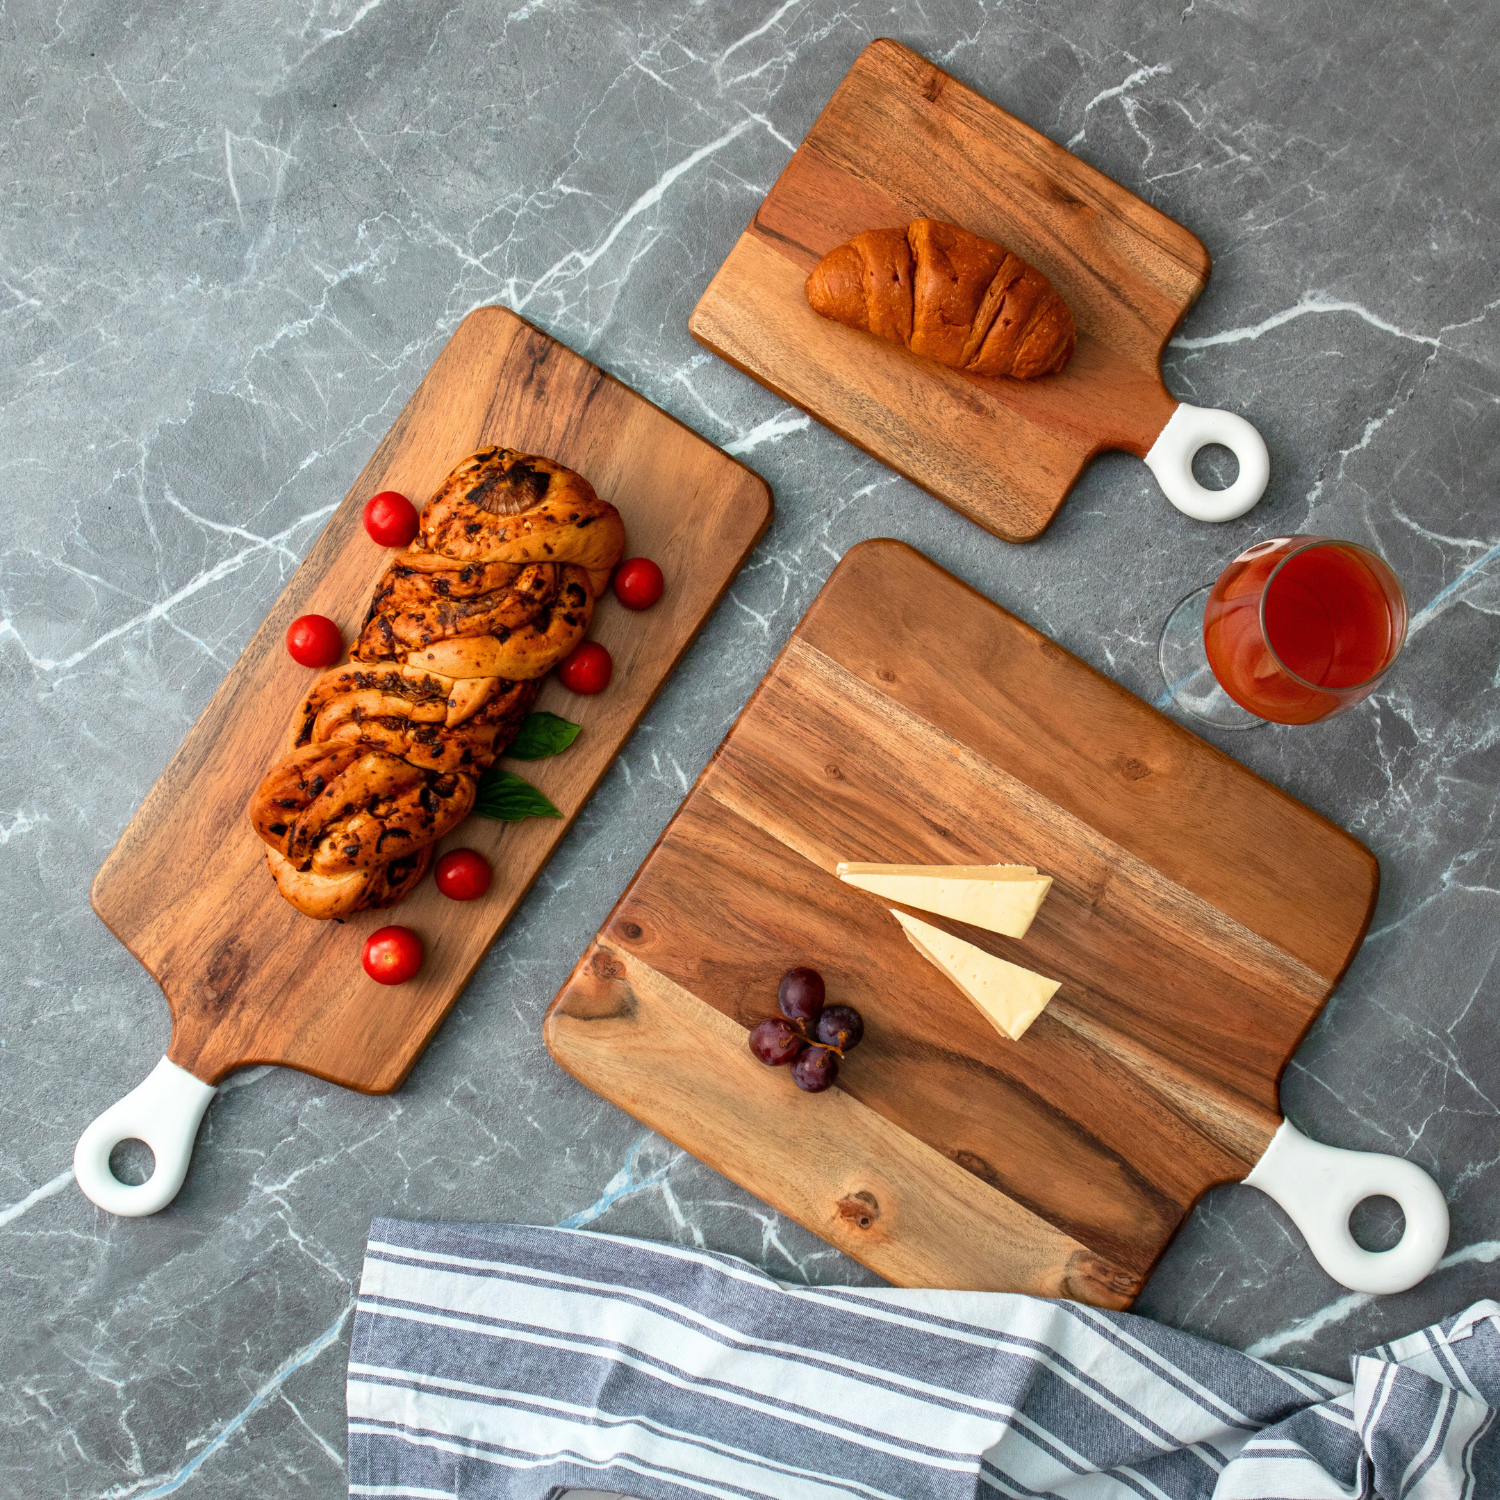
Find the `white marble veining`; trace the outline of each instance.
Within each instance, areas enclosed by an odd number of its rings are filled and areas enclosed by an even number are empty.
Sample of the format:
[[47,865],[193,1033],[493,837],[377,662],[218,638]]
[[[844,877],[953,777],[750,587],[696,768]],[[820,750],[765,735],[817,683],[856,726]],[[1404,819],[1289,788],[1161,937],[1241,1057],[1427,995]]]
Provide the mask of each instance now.
[[[1157,697],[1156,634],[1170,607],[1254,538],[1300,530],[1354,537],[1389,557],[1413,600],[1412,643],[1387,684],[1360,709],[1323,727],[1223,736],[1223,747],[1364,839],[1381,857],[1384,889],[1369,940],[1283,1080],[1284,1109],[1320,1140],[1408,1154],[1437,1177],[1454,1213],[1450,1253],[1429,1282],[1397,1298],[1341,1295],[1268,1199],[1240,1187],[1211,1193],[1165,1257],[1139,1310],[1276,1358],[1339,1370],[1350,1351],[1423,1325],[1500,1286],[1500,989],[1493,960],[1500,937],[1500,505],[1493,11],[1480,0],[1389,7],[935,0],[898,8],[855,0],[417,5],[375,0],[161,6],[12,0],[0,7],[0,471],[11,521],[0,546],[0,657],[6,774],[0,805],[4,991],[0,1022],[0,1294],[7,1359],[0,1409],[0,1493],[37,1498],[342,1494],[344,1350],[363,1241],[372,1214],[583,1224],[738,1252],[789,1279],[865,1279],[865,1272],[580,1088],[545,1057],[540,1013],[839,556],[865,536],[902,536],[1144,697]],[[150,1071],[168,1037],[160,992],[87,907],[91,875],[460,317],[488,301],[512,306],[763,472],[777,496],[776,523],[401,1092],[367,1099],[276,1068],[232,1078],[210,1110],[183,1195],[156,1219],[111,1220],[76,1193],[67,1165],[82,1125]],[[1169,509],[1136,459],[1098,460],[1045,538],[1023,549],[1001,545],[699,349],[685,323],[707,280],[862,45],[884,33],[909,43],[1194,229],[1214,255],[1214,278],[1168,353],[1168,385],[1185,400],[1244,411],[1268,438],[1274,471],[1266,500],[1239,523],[1198,527]]]

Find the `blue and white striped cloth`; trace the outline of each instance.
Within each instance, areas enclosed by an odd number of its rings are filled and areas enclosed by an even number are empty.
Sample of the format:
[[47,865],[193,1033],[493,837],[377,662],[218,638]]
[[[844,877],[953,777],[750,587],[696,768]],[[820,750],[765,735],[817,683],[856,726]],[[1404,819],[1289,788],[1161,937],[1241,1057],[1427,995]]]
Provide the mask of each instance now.
[[1385,1497],[1390,1500],[1500,1497],[1500,1303],[1481,1302],[1459,1317],[1354,1359],[1353,1384],[1269,1364],[1132,1315],[1008,1294],[784,1286],[734,1258],[574,1231],[506,1226],[443,1226],[376,1220],[365,1261],[347,1378],[351,1496],[539,1500],[573,1489],[614,1489],[640,1499],[961,1500],[1043,1496],[1149,1500]]

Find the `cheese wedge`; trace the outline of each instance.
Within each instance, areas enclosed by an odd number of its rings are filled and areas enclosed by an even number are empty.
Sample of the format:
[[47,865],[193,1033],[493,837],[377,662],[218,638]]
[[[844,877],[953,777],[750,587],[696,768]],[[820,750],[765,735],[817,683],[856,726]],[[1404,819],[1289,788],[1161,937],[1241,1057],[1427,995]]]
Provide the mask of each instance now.
[[841,862],[835,869],[840,880],[885,898],[1015,938],[1023,938],[1052,884],[1051,877],[1038,876],[1035,867],[1014,865],[952,866],[887,865]]
[[894,909],[893,913],[915,948],[941,971],[978,1007],[996,1028],[1009,1039],[1018,1040],[1060,987],[1060,983],[994,956],[935,927]]

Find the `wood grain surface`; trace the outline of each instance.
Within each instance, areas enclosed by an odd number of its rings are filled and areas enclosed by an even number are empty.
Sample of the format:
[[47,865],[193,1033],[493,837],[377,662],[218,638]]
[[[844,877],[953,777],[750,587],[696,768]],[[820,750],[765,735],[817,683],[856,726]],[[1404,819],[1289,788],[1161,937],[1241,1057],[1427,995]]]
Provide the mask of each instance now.
[[[460,325],[105,862],[91,890],[95,911],[158,980],[173,1014],[170,1058],[208,1083],[251,1063],[281,1063],[366,1092],[385,1092],[398,1086],[766,527],[772,514],[769,489],[756,475],[635,393],[504,308],[475,310]],[[364,533],[360,511],[370,496],[389,487],[423,503],[459,459],[491,443],[539,453],[579,470],[625,517],[628,554],[654,557],[668,579],[665,597],[647,613],[626,612],[609,593],[599,602],[590,634],[610,649],[616,666],[611,687],[598,697],[575,697],[549,677],[536,704],[584,725],[574,747],[552,760],[509,764],[544,791],[564,816],[506,825],[473,816],[438,846],[479,848],[494,864],[494,884],[478,903],[453,903],[437,893],[430,876],[395,910],[360,913],[341,924],[304,918],[278,896],[244,809],[279,750],[289,719],[313,674],[293,663],[282,645],[287,624],[303,612],[325,613],[353,640],[387,555]],[[418,978],[388,989],[366,978],[358,955],[368,932],[394,921],[414,928],[427,946]]]
[[[707,289],[689,321],[694,336],[717,354],[1006,541],[1028,541],[1043,532],[1093,455],[1113,447],[1144,456],[1177,405],[1159,375],[1163,347],[1206,283],[1211,261],[1196,236],[902,45],[877,39],[861,53]],[[824,254],[866,229],[893,227],[927,215],[952,222],[1010,247],[1047,274],[1075,314],[1079,344],[1062,374],[1030,382],[965,375],[813,314],[802,291],[806,275]]]
[[[1375,857],[1353,838],[1165,717],[901,543],[876,540],[847,554],[552,1006],[545,1026],[549,1049],[568,1071],[770,1203],[897,1283],[1027,1291],[1125,1307],[1201,1193],[1247,1174],[1279,1125],[1278,1077],[1363,939],[1379,883]],[[1063,982],[1058,994],[1019,1042],[1008,1041],[907,942],[886,903],[835,878],[839,859],[910,863],[1032,863],[1055,882],[1024,942],[920,914],[982,948]],[[779,974],[803,962],[822,971],[831,997],[863,1011],[867,1038],[846,1060],[835,1095],[808,1099],[748,1055],[745,1030],[774,1009]]]

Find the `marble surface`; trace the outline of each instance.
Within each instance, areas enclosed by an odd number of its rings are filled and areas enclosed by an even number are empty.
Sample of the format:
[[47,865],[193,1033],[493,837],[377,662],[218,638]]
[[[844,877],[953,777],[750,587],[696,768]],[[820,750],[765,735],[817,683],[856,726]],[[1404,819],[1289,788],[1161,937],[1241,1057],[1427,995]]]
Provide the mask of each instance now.
[[[1243,1187],[1215,1191],[1194,1214],[1147,1287],[1139,1311],[1287,1361],[1344,1371],[1350,1353],[1459,1309],[1500,1283],[1497,806],[1500,777],[1500,366],[1493,10],[1481,0],[1383,7],[1335,1],[883,5],[857,0],[470,5],[9,2],[0,8],[0,454],[9,522],[0,573],[5,781],[0,803],[4,991],[0,1039],[0,1288],[7,1375],[0,1398],[0,1494],[34,1497],[332,1496],[343,1492],[343,1370],[355,1278],[372,1214],[562,1223],[736,1251],[790,1280],[859,1281],[867,1273],[578,1087],[545,1057],[537,1023],[546,1004],[839,556],[866,536],[902,536],[1144,697],[1157,698],[1156,633],[1171,606],[1255,538],[1301,530],[1366,541],[1393,561],[1415,607],[1410,645],[1388,684],[1356,712],[1322,727],[1219,736],[1224,749],[1353,831],[1379,854],[1385,878],[1371,937],[1283,1081],[1286,1113],[1321,1140],[1407,1155],[1437,1176],[1453,1209],[1451,1250],[1425,1285],[1385,1300],[1341,1293],[1266,1197]],[[167,1044],[167,1011],[153,982],[90,912],[87,884],[160,770],[460,317],[488,301],[509,304],[756,467],[775,489],[775,525],[401,1092],[368,1099],[281,1069],[233,1077],[209,1111],[187,1187],[167,1212],[140,1222],[97,1213],[70,1181],[71,1147],[85,1123],[148,1072]],[[710,275],[860,47],[881,33],[903,39],[1194,229],[1214,255],[1214,278],[1169,352],[1167,382],[1182,398],[1251,415],[1273,454],[1268,498],[1243,520],[1214,529],[1173,513],[1134,458],[1098,460],[1045,538],[1023,549],[1001,545],[696,347],[685,323]],[[1371,1244],[1393,1227],[1366,1209]]]

